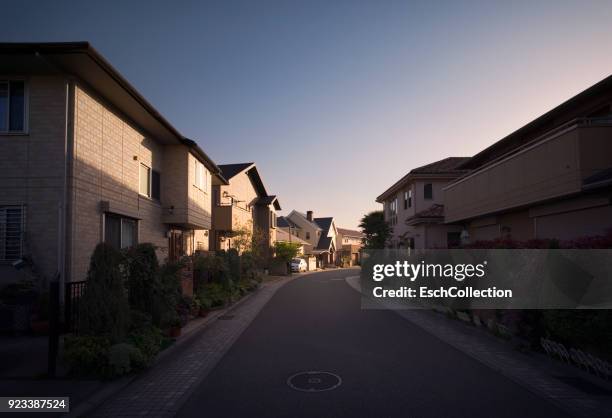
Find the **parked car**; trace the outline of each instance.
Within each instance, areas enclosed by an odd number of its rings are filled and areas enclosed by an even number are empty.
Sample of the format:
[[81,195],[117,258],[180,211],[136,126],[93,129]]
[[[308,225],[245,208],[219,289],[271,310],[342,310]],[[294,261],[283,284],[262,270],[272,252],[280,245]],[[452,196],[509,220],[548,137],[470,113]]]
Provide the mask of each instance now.
[[296,258],[291,260],[291,268],[292,272],[302,272],[307,271],[307,264],[305,260],[300,258]]

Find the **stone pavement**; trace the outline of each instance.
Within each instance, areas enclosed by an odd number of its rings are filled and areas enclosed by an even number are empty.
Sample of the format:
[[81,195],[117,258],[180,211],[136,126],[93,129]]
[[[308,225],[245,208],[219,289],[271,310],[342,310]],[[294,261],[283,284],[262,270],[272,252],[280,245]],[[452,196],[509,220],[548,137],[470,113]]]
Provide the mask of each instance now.
[[[394,312],[450,345],[495,370],[526,388],[558,405],[562,409],[577,417],[584,418],[612,417],[612,386],[608,383],[572,366],[552,360],[535,352],[530,355],[519,352],[510,345],[475,327],[458,321],[451,320],[440,314],[426,309],[395,309]],[[562,382],[559,377],[574,379],[611,391],[607,394],[591,394]],[[349,285],[360,292],[359,276],[350,276],[345,279]]]
[[194,337],[194,340],[175,350],[169,355],[160,360],[153,368],[134,380],[117,394],[112,396],[92,413],[88,413],[87,416],[103,417],[134,417],[138,416],[167,417],[174,416],[183,402],[191,393],[198,383],[204,379],[240,335],[279,288],[289,281],[291,276],[282,279],[265,283],[259,290],[222,315]]

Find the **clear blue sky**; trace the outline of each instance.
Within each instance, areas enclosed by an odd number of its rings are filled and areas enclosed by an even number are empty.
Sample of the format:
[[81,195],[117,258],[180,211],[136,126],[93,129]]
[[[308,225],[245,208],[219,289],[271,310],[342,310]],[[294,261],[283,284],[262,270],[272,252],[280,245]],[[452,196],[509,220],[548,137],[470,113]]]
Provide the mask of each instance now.
[[1,41],[89,41],[185,135],[196,140],[218,164],[256,161],[270,193],[277,194],[284,209],[314,210],[316,216],[335,216],[340,226],[353,228],[364,212],[378,208],[374,198],[410,169],[445,157],[471,155],[612,72],[612,2],[478,2],[338,1],[219,1],[215,2],[101,1],[18,1],[2,5]]

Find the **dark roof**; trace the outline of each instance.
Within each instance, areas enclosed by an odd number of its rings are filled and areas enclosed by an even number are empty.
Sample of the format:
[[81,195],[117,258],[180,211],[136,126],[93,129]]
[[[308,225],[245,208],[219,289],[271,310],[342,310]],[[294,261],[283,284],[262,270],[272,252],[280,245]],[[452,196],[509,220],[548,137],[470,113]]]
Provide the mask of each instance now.
[[411,225],[428,222],[438,222],[444,220],[444,205],[438,204],[434,204],[426,209],[418,212],[414,215],[406,219],[406,224]]
[[411,170],[410,173],[415,174],[461,174],[466,171],[458,168],[470,159],[470,157],[448,157],[446,158]]
[[247,163],[227,164],[222,164],[218,166],[226,179],[229,180],[238,174],[255,164],[252,161]]
[[362,238],[366,235],[362,233],[364,232],[359,231],[341,228],[338,227],[337,229],[338,233],[343,234],[341,235],[356,237]]
[[591,189],[599,187],[608,186],[612,184],[612,167],[602,170],[588,177],[583,180],[583,185],[585,189]]
[[319,226],[322,230],[326,232],[330,229],[333,219],[333,217],[324,217],[320,218],[314,218],[313,220],[315,224]]
[[460,168],[460,166],[470,160],[470,157],[449,157],[414,169],[413,169],[381,194],[376,199],[377,202],[381,202],[391,194],[395,192],[405,185],[407,181],[413,178],[423,176],[449,177],[452,178],[458,177],[468,172],[467,170]]
[[257,199],[256,203],[259,204],[264,205],[268,205],[273,204],[276,210],[281,210],[281,207],[276,196],[274,195],[267,195],[269,196],[264,196]]
[[[0,43],[0,73],[17,73],[43,70],[50,73],[64,72],[69,74],[73,74],[93,88],[100,96],[107,100],[119,109],[130,119],[156,138],[167,143],[173,143],[177,141],[187,146],[222,182],[226,183],[218,167],[194,141],[185,137],[140,94],[104,57],[87,42],[53,42],[51,43]],[[20,56],[19,62],[8,57]]]
[[327,235],[322,233],[316,248],[318,250],[327,250],[329,249],[332,242],[332,238],[327,236]]
[[553,129],[578,118],[591,116],[603,108],[609,113],[609,105],[612,98],[612,75],[611,75],[576,95],[549,111],[489,146],[474,156],[470,160],[463,164],[461,168],[474,169],[480,167],[503,156],[513,152],[527,143]]

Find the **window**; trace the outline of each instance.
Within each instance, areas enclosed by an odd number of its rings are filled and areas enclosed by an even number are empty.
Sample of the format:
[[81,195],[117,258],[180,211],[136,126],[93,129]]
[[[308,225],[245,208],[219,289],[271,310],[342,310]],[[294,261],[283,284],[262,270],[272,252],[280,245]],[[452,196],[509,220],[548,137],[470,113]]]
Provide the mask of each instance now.
[[408,209],[408,191],[405,191],[404,194],[404,210]]
[[390,214],[389,219],[389,223],[394,226],[397,222],[398,202],[397,196],[396,198],[391,201],[389,205],[389,210]]
[[19,80],[12,80],[10,81],[0,81],[0,132],[25,132],[26,120],[25,81]]
[[140,163],[139,184],[139,193],[144,196],[151,197],[151,170],[147,165]]
[[432,185],[431,183],[427,183],[425,184],[424,185],[424,191],[423,196],[424,194],[424,199],[429,200],[433,199],[433,190]]
[[25,227],[24,223],[25,217],[24,211],[22,206],[0,206],[0,262],[18,260],[22,255],[22,239]]
[[277,224],[277,218],[275,213],[271,211],[270,214],[270,227],[272,228],[276,228]]
[[195,163],[195,174],[194,185],[203,191],[207,191],[207,185],[209,175],[208,171],[201,162],[196,160]]
[[155,200],[160,201],[160,186],[161,188],[160,173],[157,171],[152,169],[151,174],[151,198]]
[[118,215],[110,214],[105,214],[105,242],[118,249],[131,247],[137,244],[137,221],[131,218],[122,217]]
[[408,207],[411,208],[412,206],[412,189],[408,190]]

